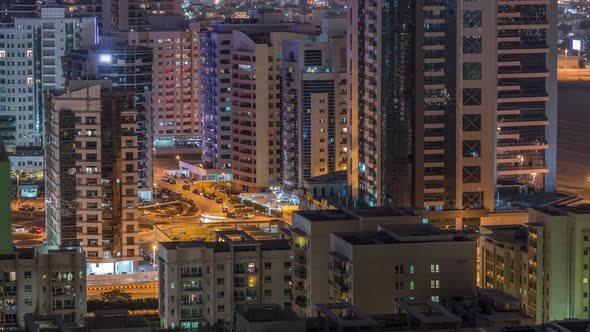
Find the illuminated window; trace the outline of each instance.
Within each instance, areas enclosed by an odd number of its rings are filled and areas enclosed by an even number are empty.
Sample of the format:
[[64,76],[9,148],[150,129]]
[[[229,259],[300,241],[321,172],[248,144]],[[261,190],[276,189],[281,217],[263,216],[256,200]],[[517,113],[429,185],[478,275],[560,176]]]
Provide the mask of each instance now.
[[6,51],[2,50],[0,50],[0,58],[2,58],[6,57]]
[[29,77],[28,79],[27,77],[27,83],[28,85],[32,85],[33,83],[33,78]]
[[410,282],[410,290],[414,290],[415,286],[415,284],[413,280],[411,281]]
[[430,268],[432,273],[438,273],[440,272],[440,268],[439,264],[431,264]]
[[31,50],[27,50],[26,53],[26,57],[32,57],[33,55],[33,51]]
[[431,287],[432,289],[436,289],[440,288],[440,281],[438,280],[431,280]]
[[439,302],[440,300],[439,296],[435,295],[433,296],[431,296],[431,301],[435,302]]
[[410,265],[410,274],[414,274],[415,272],[415,270],[414,265]]

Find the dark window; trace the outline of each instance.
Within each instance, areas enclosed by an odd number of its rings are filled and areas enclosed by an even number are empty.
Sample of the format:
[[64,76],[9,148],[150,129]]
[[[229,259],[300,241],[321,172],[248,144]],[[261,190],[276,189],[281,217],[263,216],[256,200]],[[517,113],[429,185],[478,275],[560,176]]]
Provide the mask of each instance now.
[[482,208],[483,204],[483,193],[481,192],[464,192],[463,195],[463,209],[475,209]]
[[480,182],[481,174],[481,170],[480,166],[467,166],[463,167],[463,183],[478,183]]
[[463,63],[463,79],[466,80],[480,80],[481,78],[481,63],[477,62],[465,62],[467,63]]
[[464,27],[469,28],[476,28],[481,26],[481,11],[479,10],[465,10],[464,13],[463,17]]
[[466,54],[480,54],[481,52],[481,37],[479,36],[464,36],[463,39],[463,53]]
[[322,66],[322,51],[320,50],[305,50],[304,53],[304,65],[307,66]]
[[481,142],[478,140],[467,140],[463,142],[463,156],[465,157],[472,158],[476,158],[480,156],[481,150]]
[[467,114],[463,116],[463,130],[468,132],[479,131],[481,130],[481,116],[478,114]]
[[468,89],[463,89],[463,105],[468,106],[474,106],[481,105],[481,89],[477,88],[472,88]]

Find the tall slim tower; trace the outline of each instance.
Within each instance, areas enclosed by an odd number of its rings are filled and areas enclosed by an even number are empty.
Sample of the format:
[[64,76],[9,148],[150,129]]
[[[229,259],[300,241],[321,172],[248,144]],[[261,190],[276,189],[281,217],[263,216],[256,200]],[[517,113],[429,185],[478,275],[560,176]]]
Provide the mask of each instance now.
[[557,0],[548,0],[522,4],[508,3],[504,1],[424,0],[352,0],[350,7],[350,25],[348,42],[350,86],[349,120],[349,179],[353,201],[358,204],[400,206],[415,205],[432,212],[447,209],[491,210],[519,199],[523,194],[555,190],[556,112],[556,52]]

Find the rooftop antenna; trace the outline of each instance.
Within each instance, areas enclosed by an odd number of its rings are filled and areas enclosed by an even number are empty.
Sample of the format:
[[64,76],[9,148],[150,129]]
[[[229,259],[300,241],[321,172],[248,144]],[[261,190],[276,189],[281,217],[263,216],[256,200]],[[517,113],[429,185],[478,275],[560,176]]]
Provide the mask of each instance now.
[[11,181],[10,172],[10,162],[2,140],[0,137],[0,254],[11,254],[14,250],[12,239],[12,228],[11,203],[10,179]]

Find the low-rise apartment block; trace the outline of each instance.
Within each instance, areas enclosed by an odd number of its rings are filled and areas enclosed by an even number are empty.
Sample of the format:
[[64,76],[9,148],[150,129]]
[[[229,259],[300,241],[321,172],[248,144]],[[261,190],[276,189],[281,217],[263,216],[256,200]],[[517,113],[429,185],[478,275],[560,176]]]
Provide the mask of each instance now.
[[329,282],[330,278],[329,264],[330,260],[330,234],[337,232],[377,231],[379,225],[400,224],[419,224],[422,219],[414,210],[379,207],[366,209],[299,211],[292,214],[292,228],[286,232],[292,241],[293,257],[293,270],[294,310],[301,316],[312,316],[313,304],[329,302],[330,292]]
[[367,314],[384,314],[392,311],[391,301],[417,300],[422,301],[443,302],[455,298],[474,298],[476,291],[476,240],[468,233],[454,233],[445,231],[428,224],[403,224],[401,225],[379,225],[377,231],[334,233],[330,235],[330,253],[329,278],[330,301],[334,302],[347,301]]
[[568,318],[589,319],[590,267],[590,205],[578,205],[576,206],[544,206],[529,210],[529,223],[522,225],[489,226],[481,227],[479,269],[480,287],[500,289],[522,301],[523,309],[539,323]]
[[290,309],[292,296],[290,284],[292,265],[290,256],[291,250],[288,240],[273,239],[258,240],[243,230],[215,231],[216,241],[163,242],[159,244],[159,289],[161,326],[167,328],[180,328],[184,330],[193,330],[214,324],[232,326],[235,319],[235,312],[240,311],[245,304],[277,303]]
[[19,249],[13,252],[0,255],[0,295],[2,299],[0,306],[0,329],[5,330],[16,329],[25,325],[24,316],[29,314],[36,315],[55,315],[62,316],[66,324],[77,326],[83,326],[86,315],[86,267],[85,252],[79,247],[51,246],[41,246],[31,249]]

